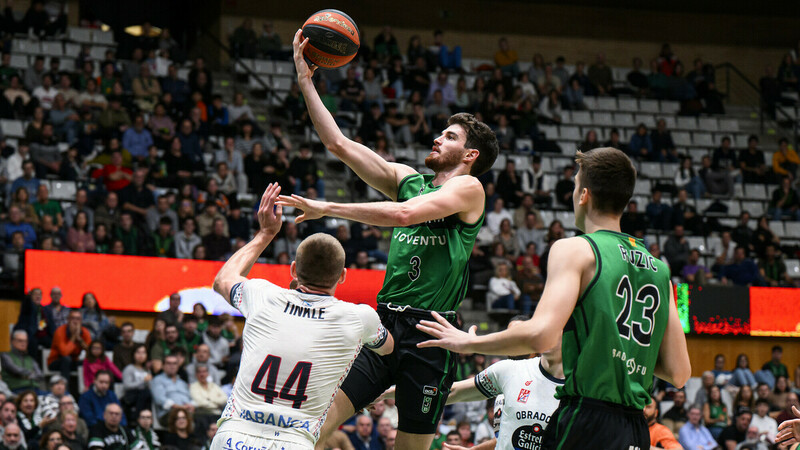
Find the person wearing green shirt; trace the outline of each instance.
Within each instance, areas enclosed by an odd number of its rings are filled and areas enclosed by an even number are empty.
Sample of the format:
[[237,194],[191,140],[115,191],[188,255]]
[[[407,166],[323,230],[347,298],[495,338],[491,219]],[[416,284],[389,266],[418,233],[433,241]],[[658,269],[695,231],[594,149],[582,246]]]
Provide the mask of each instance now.
[[762,370],[771,372],[775,379],[781,376],[789,378],[788,368],[781,362],[783,351],[782,347],[779,345],[774,345],[771,350],[772,356],[771,360],[767,362],[762,366]]
[[64,224],[62,207],[59,202],[49,199],[49,190],[46,184],[40,184],[37,193],[37,200],[33,204],[34,210],[40,219],[46,215],[51,216],[53,223],[56,227],[61,228]]
[[650,448],[649,430],[641,410],[649,403],[654,375],[681,389],[692,373],[684,333],[677,313],[668,266],[648,253],[643,241],[620,232],[620,219],[633,193],[637,173],[630,159],[618,149],[606,147],[577,153],[576,162],[579,167],[572,196],[576,227],[586,234],[556,241],[550,249],[546,284],[533,318],[519,325],[500,332],[477,337],[474,326],[467,332],[459,331],[437,313],[434,321],[423,321],[416,327],[434,337],[418,345],[423,348],[440,347],[460,353],[502,354],[517,355],[544,352],[554,347],[563,333],[562,354],[565,383],[555,391],[560,403],[542,437],[542,449],[631,448]]
[[405,165],[388,162],[372,150],[345,137],[322,98],[325,91],[318,93],[311,78],[316,68],[310,68],[302,55],[307,42],[299,29],[293,43],[298,82],[308,108],[308,113],[323,144],[368,184],[392,200],[386,202],[342,204],[305,199],[296,195],[279,197],[279,204],[303,210],[296,223],[328,216],[393,228],[384,284],[378,295],[378,313],[397,344],[393,354],[381,357],[362,350],[336,396],[320,433],[321,442],[351,415],[370,404],[392,385],[396,384],[398,417],[397,449],[425,449],[430,447],[455,374],[455,356],[445,349],[418,349],[416,344],[426,337],[414,328],[423,319],[432,319],[437,311],[453,322],[468,285],[468,260],[484,218],[485,193],[477,177],[489,171],[498,155],[497,137],[490,128],[470,114],[462,113],[451,116],[444,131],[435,140],[424,164],[434,173],[424,175]]

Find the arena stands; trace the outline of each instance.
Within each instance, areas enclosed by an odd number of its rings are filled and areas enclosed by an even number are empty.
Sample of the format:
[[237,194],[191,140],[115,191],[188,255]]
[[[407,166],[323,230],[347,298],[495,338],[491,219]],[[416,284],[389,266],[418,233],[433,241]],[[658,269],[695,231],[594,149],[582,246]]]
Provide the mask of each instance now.
[[[492,171],[482,178],[487,194],[487,219],[471,258],[471,287],[462,309],[469,323],[488,315],[501,323],[516,312],[533,310],[542,290],[549,246],[556,240],[576,233],[571,205],[574,152],[611,144],[634,158],[640,175],[622,230],[642,239],[653,254],[669,262],[676,282],[797,287],[800,276],[800,198],[797,191],[798,159],[791,130],[775,124],[781,139],[762,133],[750,116],[753,105],[723,104],[711,62],[694,61],[688,75],[668,46],[634,62],[634,68],[606,66],[601,54],[590,65],[561,59],[520,61],[505,42],[494,60],[473,58],[469,49],[427,48],[417,36],[404,53],[389,28],[363,47],[354,63],[340,71],[317,72],[320,96],[347,135],[376,149],[387,160],[406,163],[422,171],[433,138],[451,112],[469,111],[496,128],[503,149]],[[0,182],[4,183],[1,219],[3,263],[0,279],[11,292],[22,292],[25,249],[223,260],[247,241],[253,232],[253,208],[268,182],[278,181],[284,190],[312,197],[363,201],[381,199],[321,147],[296,87],[287,36],[277,36],[266,23],[260,34],[244,23],[229,39],[235,58],[227,65],[210,69],[202,56],[185,63],[169,58],[180,51],[165,29],[160,38],[140,40],[132,51],[122,52],[113,33],[96,28],[71,27],[4,34],[0,73]],[[241,349],[232,318],[208,316],[200,308],[188,319],[175,312],[158,316],[150,333],[110,321],[92,295],[85,295],[79,323],[56,323],[52,312],[45,313],[46,327],[36,327],[43,292],[27,292],[17,325],[19,346],[4,356],[3,379],[25,376],[38,382],[40,408],[61,412],[53,426],[46,415],[19,410],[31,426],[22,430],[30,447],[54,427],[79,449],[97,432],[86,427],[102,421],[111,428],[107,403],[120,403],[130,429],[152,444],[157,428],[164,443],[203,445],[213,434],[212,418],[222,405],[209,392],[229,392]],[[281,239],[263,257],[263,262],[289,263],[302,237],[321,231],[335,235],[346,249],[348,267],[381,269],[386,260],[389,230],[328,219],[320,223],[286,224]],[[761,80],[762,89],[780,83],[772,102],[796,121],[798,57],[791,52],[776,73]],[[773,416],[785,415],[798,398],[781,384],[780,376],[793,377],[795,392],[799,375],[785,369],[759,374],[771,390],[756,395],[767,399]],[[71,347],[65,355],[53,353],[52,340],[71,326],[85,328],[90,335],[82,347]],[[468,422],[474,430],[487,420],[482,404],[445,413],[445,422]],[[492,363],[481,355],[459,355],[458,379],[468,378]],[[731,400],[741,389],[722,366],[711,382],[724,387],[728,411],[736,412]],[[380,418],[396,419],[396,408],[388,400],[382,413],[373,412],[374,434],[383,443],[389,435]],[[209,387],[185,383],[197,376],[186,368],[220,375]],[[659,397],[663,413],[671,408],[675,391],[663,385]],[[26,346],[32,358],[23,372],[5,362],[23,356]],[[702,397],[699,378],[685,393],[690,404]],[[211,347],[213,355],[195,355],[204,343]],[[63,376],[74,399],[59,389]],[[80,404],[80,421],[68,413]]]

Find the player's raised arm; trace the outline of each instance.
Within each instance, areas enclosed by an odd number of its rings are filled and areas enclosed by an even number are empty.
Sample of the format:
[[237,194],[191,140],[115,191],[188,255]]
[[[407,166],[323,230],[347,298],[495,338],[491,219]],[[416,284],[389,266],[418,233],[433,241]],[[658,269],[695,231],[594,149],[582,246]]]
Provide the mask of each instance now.
[[670,282],[670,291],[669,312],[667,326],[659,353],[657,363],[655,369],[655,375],[673,385],[677,388],[682,388],[691,375],[691,366],[684,334],[677,311],[674,296],[674,292]]
[[588,242],[579,238],[561,239],[552,245],[548,262],[548,279],[543,294],[532,319],[521,324],[503,331],[481,336],[475,334],[474,327],[467,333],[458,330],[436,313],[437,322],[423,321],[416,327],[437,339],[419,343],[419,347],[440,347],[460,353],[473,353],[519,355],[548,351],[557,345],[559,337],[575,306],[580,293],[582,272],[588,264],[593,264],[593,254]]
[[281,228],[282,207],[276,204],[276,200],[280,191],[280,186],[276,183],[272,183],[267,188],[262,197],[259,209],[257,213],[260,228],[252,240],[233,255],[222,267],[215,278],[213,286],[215,291],[221,295],[227,302],[231,302],[230,293],[232,288],[238,283],[247,281],[246,277],[259,256],[265,249]]
[[341,160],[368,184],[393,200],[396,200],[398,183],[405,176],[416,173],[412,168],[401,164],[387,162],[375,152],[368,148],[347,138],[341,131],[330,113],[325,107],[317,92],[312,79],[316,67],[310,68],[303,56],[303,51],[308,42],[307,38],[303,39],[302,30],[298,30],[293,40],[294,58],[298,79],[298,85],[302,92],[313,124],[323,144],[330,151]]
[[483,209],[485,195],[479,180],[470,176],[457,176],[445,182],[439,190],[413,198],[403,202],[339,203],[310,200],[296,195],[278,197],[278,205],[297,207],[305,213],[295,219],[298,223],[327,216],[352,220],[371,225],[393,227],[402,227],[448,217],[457,213],[463,222],[472,223],[480,219]]

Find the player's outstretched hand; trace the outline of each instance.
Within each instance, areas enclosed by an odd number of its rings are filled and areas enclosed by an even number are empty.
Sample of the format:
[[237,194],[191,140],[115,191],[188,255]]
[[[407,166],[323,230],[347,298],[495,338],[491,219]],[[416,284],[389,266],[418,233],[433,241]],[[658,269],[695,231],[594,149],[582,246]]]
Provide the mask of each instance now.
[[278,196],[277,204],[283,206],[290,206],[302,210],[303,214],[295,218],[295,223],[300,223],[304,221],[318,219],[325,216],[323,208],[324,202],[307,199],[294,194],[290,196]]
[[261,232],[272,234],[274,236],[279,232],[282,224],[282,206],[275,203],[282,187],[277,183],[272,183],[266,189],[262,197],[257,215]]
[[294,59],[298,80],[299,81],[306,78],[311,79],[317,68],[317,66],[310,67],[303,56],[303,52],[309,41],[309,38],[303,38],[302,29],[298,29],[293,41],[293,47]]
[[437,339],[429,340],[417,344],[418,348],[439,347],[456,352],[464,352],[466,346],[470,338],[475,337],[477,327],[473,325],[468,332],[463,332],[455,327],[443,317],[435,312],[431,312],[436,321],[421,320],[416,326],[417,329],[426,333]]
[[792,411],[797,418],[795,419],[787,420],[781,423],[778,428],[778,432],[774,442],[789,445],[800,442],[800,411],[797,407],[793,406]]

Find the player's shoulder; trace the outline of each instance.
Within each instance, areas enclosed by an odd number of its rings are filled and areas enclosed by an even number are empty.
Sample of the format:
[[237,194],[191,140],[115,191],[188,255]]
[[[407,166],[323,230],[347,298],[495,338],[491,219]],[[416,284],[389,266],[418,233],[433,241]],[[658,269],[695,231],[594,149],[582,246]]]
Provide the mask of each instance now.
[[478,178],[468,174],[453,177],[446,181],[443,185],[444,186],[461,189],[465,189],[469,191],[475,191],[479,190],[483,193],[483,186]]
[[285,289],[278,286],[265,279],[253,278],[254,279],[249,279],[243,282],[239,283],[240,287],[246,291],[244,292],[277,292],[285,290]]
[[577,264],[594,262],[595,258],[595,253],[589,240],[584,236],[574,236],[557,240],[551,245],[548,260],[551,261],[555,258],[566,258],[566,261],[570,261],[570,265]]

